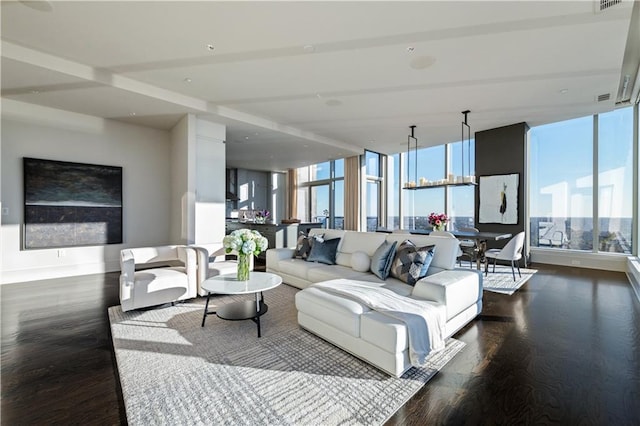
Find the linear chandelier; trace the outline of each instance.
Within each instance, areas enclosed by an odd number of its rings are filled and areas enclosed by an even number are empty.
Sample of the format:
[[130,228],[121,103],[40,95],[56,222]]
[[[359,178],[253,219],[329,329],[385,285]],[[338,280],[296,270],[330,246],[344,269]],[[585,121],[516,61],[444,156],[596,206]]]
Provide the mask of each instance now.
[[[407,154],[406,158],[407,164],[407,178],[403,188],[410,190],[438,187],[451,186],[463,186],[476,185],[476,175],[471,173],[471,144],[470,146],[471,132],[470,126],[468,122],[469,109],[461,112],[464,116],[461,125],[461,156],[460,167],[461,173],[457,176],[450,172],[447,177],[443,179],[431,181],[422,177],[418,178],[417,174],[418,166],[417,156],[418,146],[418,142],[415,136],[415,131],[416,125],[408,126],[411,130],[407,140]],[[414,171],[413,180],[412,178],[409,165],[413,153]],[[465,156],[465,142],[466,144],[466,159]]]

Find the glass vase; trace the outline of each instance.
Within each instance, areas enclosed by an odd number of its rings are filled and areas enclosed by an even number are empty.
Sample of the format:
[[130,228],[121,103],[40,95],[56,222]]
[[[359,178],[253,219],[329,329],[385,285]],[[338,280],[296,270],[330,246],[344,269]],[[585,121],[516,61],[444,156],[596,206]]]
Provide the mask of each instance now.
[[250,272],[250,255],[240,254],[238,255],[237,278],[238,281],[248,281]]
[[434,230],[439,231],[445,231],[446,227],[446,225],[442,225],[438,226],[434,225]]

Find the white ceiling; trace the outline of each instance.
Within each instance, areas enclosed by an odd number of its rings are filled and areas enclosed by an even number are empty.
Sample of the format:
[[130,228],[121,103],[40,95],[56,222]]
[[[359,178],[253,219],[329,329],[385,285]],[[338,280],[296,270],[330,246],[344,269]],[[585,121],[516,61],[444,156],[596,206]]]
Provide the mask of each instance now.
[[[227,165],[262,170],[280,170],[360,153],[365,149],[394,154],[405,147],[410,125],[417,125],[416,135],[422,147],[460,140],[461,111],[470,109],[469,122],[474,132],[525,121],[532,126],[612,110],[620,99],[625,74],[629,76],[626,99],[640,90],[640,83],[634,84],[640,61],[640,5],[628,0],[596,14],[593,1],[308,2],[125,1],[26,2],[2,1],[2,97],[168,130],[186,113],[227,125]],[[597,96],[610,93],[611,100],[598,102]]]

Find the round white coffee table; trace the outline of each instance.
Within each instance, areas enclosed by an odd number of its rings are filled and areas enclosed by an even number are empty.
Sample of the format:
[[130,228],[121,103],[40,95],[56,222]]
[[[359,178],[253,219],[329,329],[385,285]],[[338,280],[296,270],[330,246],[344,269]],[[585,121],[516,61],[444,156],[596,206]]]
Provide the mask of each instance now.
[[[261,338],[260,317],[267,312],[268,307],[264,301],[263,292],[276,287],[282,283],[282,278],[275,274],[264,272],[251,272],[248,281],[238,281],[235,273],[221,275],[209,278],[202,283],[202,288],[207,291],[207,298],[202,321],[202,327],[204,327],[207,315],[215,314],[220,318],[226,320],[245,320],[249,319],[253,321],[257,324],[258,334]],[[255,301],[250,300],[248,301],[231,303],[220,307],[215,311],[208,311],[209,302],[211,294],[249,294],[255,292]]]

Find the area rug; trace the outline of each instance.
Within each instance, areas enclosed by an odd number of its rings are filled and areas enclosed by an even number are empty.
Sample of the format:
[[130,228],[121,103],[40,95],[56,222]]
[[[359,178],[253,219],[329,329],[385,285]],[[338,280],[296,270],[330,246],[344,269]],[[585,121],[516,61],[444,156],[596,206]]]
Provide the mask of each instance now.
[[[343,425],[369,425],[382,424],[464,347],[464,343],[449,338],[445,349],[430,356],[424,367],[410,369],[400,378],[391,377],[297,326],[294,296],[298,289],[284,285],[264,293],[269,310],[262,318],[262,337],[258,339],[256,325],[251,321],[224,321],[213,315],[207,317],[205,328],[201,327],[204,300],[149,310],[123,313],[119,306],[108,308],[119,376],[129,425],[171,424],[296,425],[302,424]],[[252,296],[246,295],[213,297],[209,308]]]
[[515,271],[516,280],[514,282],[511,266],[497,265],[496,266],[495,274],[493,271],[493,265],[489,265],[489,272],[486,277],[483,270],[483,286],[484,290],[505,294],[512,295],[534,275],[538,271],[533,269],[520,268],[521,278],[518,274],[517,268]]

